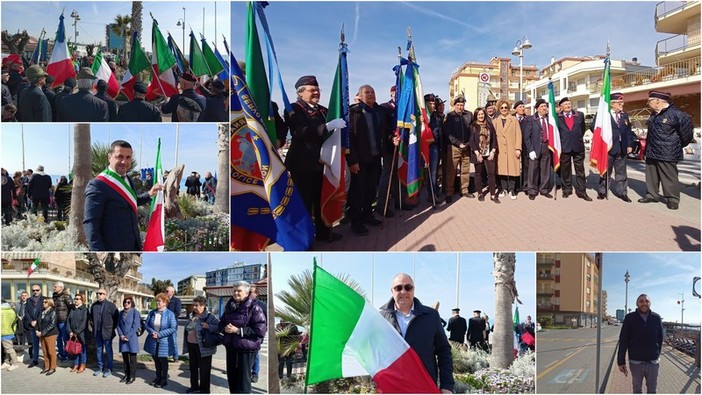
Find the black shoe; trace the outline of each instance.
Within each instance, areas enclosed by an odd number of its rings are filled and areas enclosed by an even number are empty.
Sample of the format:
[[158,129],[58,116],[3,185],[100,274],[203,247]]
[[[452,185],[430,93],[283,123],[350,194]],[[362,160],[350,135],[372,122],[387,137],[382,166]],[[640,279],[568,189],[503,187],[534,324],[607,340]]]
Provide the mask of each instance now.
[[494,203],[499,204],[501,203],[498,196],[496,195],[492,197],[491,198],[491,199]]
[[371,215],[363,219],[364,224],[374,227],[380,227],[383,223],[382,221],[378,220]]
[[605,198],[605,194],[603,193],[598,193],[597,198],[599,200],[604,200]]
[[130,379],[126,381],[126,385],[127,383],[128,385],[134,383],[135,379],[135,377],[130,377],[132,378],[128,378]]
[[483,194],[479,194],[478,199],[478,200],[482,202],[483,200],[484,202],[484,196]]
[[156,384],[161,382],[161,378],[159,377],[155,378],[150,384],[150,385],[155,386]]
[[668,202],[667,204],[667,208],[671,210],[678,210],[680,204],[672,202]]
[[259,376],[256,374],[252,374],[251,377],[251,382],[253,383],[257,383],[259,379]]
[[659,202],[659,200],[655,198],[648,196],[638,199],[638,203],[655,203]]
[[553,197],[550,193],[546,192],[547,193],[541,193],[541,195],[549,199],[552,199]]
[[163,381],[160,381],[155,384],[154,385],[155,388],[162,388],[166,386],[167,385],[167,381],[165,380],[161,380]]
[[564,198],[568,198],[572,193],[573,192],[565,192],[565,190],[562,194],[563,199]]
[[618,197],[625,202],[630,203],[633,201],[625,194],[626,195],[620,195],[616,196]]
[[453,199],[454,198],[450,195],[447,195],[445,199],[445,203],[448,204],[452,203]]
[[586,193],[580,193],[582,194],[577,194],[578,197],[586,201],[592,201],[592,197],[591,199]]
[[44,374],[48,372],[50,370],[48,369],[44,369],[40,371],[40,374]]
[[361,223],[351,224],[351,229],[353,233],[359,236],[364,236],[369,234],[369,233],[368,229]]
[[122,383],[129,380],[130,379],[128,375],[127,377],[126,375],[122,377],[119,381],[121,383]]
[[529,195],[529,199],[531,200],[535,200],[536,196],[537,195]]
[[[187,393],[191,393],[199,391],[199,388],[188,388],[185,392]],[[255,375],[253,375],[252,378],[252,382],[254,382],[253,379],[253,377],[256,377],[257,380],[257,376]]]
[[462,195],[465,197],[468,198],[475,198],[475,194],[471,193],[466,193]]
[[50,369],[52,370],[48,370],[46,373],[46,377],[47,376],[54,374],[56,371],[56,369]]
[[34,368],[33,367],[38,365],[38,363],[34,361],[33,361],[26,367],[30,368]]

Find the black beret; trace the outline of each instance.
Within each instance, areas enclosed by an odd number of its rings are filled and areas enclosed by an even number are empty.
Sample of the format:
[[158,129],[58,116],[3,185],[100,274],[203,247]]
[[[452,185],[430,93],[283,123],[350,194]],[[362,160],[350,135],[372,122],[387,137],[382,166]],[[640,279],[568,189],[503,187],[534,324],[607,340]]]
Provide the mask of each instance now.
[[46,83],[48,84],[52,84],[55,80],[55,78],[51,75],[47,75],[46,79]]
[[299,78],[295,85],[296,89],[302,86],[310,85],[311,86],[319,86],[315,76],[309,75],[307,76],[303,76]]
[[425,97],[424,98],[425,102],[435,102],[436,100],[436,96],[433,94],[427,94],[423,96]]
[[568,102],[571,100],[567,97],[563,97],[559,102],[559,106],[563,104],[564,102]]
[[610,101],[623,101],[624,99],[624,97],[622,93],[613,93],[611,94],[610,95]]
[[458,311],[456,312],[460,311],[460,308],[453,308],[452,311]]
[[513,109],[515,109],[520,105],[524,105],[524,102],[520,100],[520,101],[515,102],[513,106]]
[[186,72],[182,74],[181,78],[184,80],[191,82],[195,82],[197,81],[195,77],[190,73],[188,72]]
[[134,84],[134,91],[142,94],[146,94],[147,92],[147,85],[140,81],[139,81]]
[[536,109],[542,104],[549,104],[545,99],[541,98],[536,101],[534,108]]
[[107,82],[101,79],[97,82],[96,86],[98,90],[103,90],[107,89]]
[[178,102],[178,106],[194,112],[201,112],[202,110],[200,106],[195,100],[182,96],[181,95]]
[[649,98],[656,98],[664,100],[669,102],[671,98],[671,94],[667,92],[655,91],[650,91],[648,95]]
[[212,87],[218,89],[223,90],[225,87],[224,83],[220,80],[219,79],[215,79],[212,83]]
[[481,310],[474,310],[473,313],[477,313],[480,314],[481,312]]
[[76,85],[76,80],[73,78],[69,78],[64,81],[64,86],[70,88],[74,88]]

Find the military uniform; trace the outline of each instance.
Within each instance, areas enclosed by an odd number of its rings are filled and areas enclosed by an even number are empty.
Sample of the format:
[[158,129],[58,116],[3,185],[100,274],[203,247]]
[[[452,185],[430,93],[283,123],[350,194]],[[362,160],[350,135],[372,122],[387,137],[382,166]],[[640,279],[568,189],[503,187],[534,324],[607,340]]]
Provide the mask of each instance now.
[[116,119],[117,122],[162,122],[161,113],[156,106],[140,98],[136,98],[131,101],[120,106]]

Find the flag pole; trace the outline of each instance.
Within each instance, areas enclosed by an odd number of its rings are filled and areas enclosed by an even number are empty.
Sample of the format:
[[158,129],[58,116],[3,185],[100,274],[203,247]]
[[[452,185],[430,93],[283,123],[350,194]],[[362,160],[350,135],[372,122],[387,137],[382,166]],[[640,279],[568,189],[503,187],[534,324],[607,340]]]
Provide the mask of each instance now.
[[21,141],[22,161],[22,169],[25,170],[26,170],[25,159],[25,153],[24,134],[24,123],[22,123],[21,128]]
[[[610,44],[608,40],[606,51],[605,72],[604,70],[605,75],[609,73],[610,67]],[[608,200],[609,194],[609,181],[610,175],[609,168],[609,164],[608,162],[605,173],[606,177],[605,184],[606,189],[605,190],[605,199]],[[611,123],[611,106],[610,108],[611,103],[607,101],[608,105],[608,114],[610,117],[606,120]],[[609,159],[609,155],[607,152],[607,162]],[[611,84],[611,81],[608,79],[607,81]],[[603,98],[606,100],[608,98]],[[627,159],[625,155],[625,160]],[[624,154],[628,155],[627,153]]]

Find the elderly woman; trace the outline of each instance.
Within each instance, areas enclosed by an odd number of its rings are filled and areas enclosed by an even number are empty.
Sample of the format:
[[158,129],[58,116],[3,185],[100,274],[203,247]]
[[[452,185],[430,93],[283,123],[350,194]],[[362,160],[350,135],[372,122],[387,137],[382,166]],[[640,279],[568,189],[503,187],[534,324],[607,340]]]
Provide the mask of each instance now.
[[168,357],[172,356],[177,359],[178,355],[177,342],[177,320],[174,313],[167,309],[169,299],[164,292],[155,296],[157,308],[151,311],[148,316],[145,324],[145,328],[147,335],[143,350],[152,355],[155,364],[156,372],[156,377],[152,382],[153,386],[157,388],[161,388],[167,385],[168,369]]
[[233,286],[233,295],[227,303],[219,325],[219,330],[224,332],[224,343],[226,350],[227,376],[230,393],[251,393],[251,369],[255,354],[260,348],[267,329],[266,317],[262,309],[250,293],[250,284],[245,281],[236,281]]
[[499,114],[493,122],[497,139],[497,173],[499,177],[502,191],[499,196],[502,197],[509,195],[512,200],[517,199],[516,181],[520,174],[520,169],[522,142],[522,134],[520,125],[518,120],[515,116],[510,114],[510,107],[508,102],[500,99],[497,103]]
[[56,370],[57,362],[56,340],[58,335],[57,320],[57,315],[54,306],[54,300],[46,297],[43,301],[43,310],[40,315],[37,325],[36,336],[40,338],[40,342],[44,357],[44,368],[40,373],[48,375],[54,374]]
[[[488,118],[486,111],[482,108],[477,108],[474,113],[474,119],[471,128],[471,141],[470,145],[474,155],[476,191],[478,192],[478,199],[484,202],[484,196],[488,193],[490,193],[492,201],[499,204],[500,202],[496,194],[496,189],[495,174],[497,147],[495,130],[493,124]],[[480,173],[484,167],[488,177],[488,191],[483,194],[483,182]]]
[[137,331],[141,325],[141,318],[138,311],[134,306],[134,299],[130,296],[126,296],[123,301],[123,309],[119,315],[117,330],[119,338],[119,350],[122,354],[125,367],[125,374],[120,381],[129,384],[133,383],[136,378],[136,371],[137,363],[136,358],[139,348],[139,344],[137,335]]
[[69,333],[69,338],[73,338],[75,336],[82,346],[82,351],[80,355],[76,355],[74,361],[74,365],[71,372],[83,373],[86,367],[87,359],[87,354],[86,335],[88,320],[88,311],[85,302],[85,295],[80,293],[75,295],[73,300],[74,304],[74,308],[70,312],[67,319],[67,325]]
[[203,345],[203,330],[214,334],[219,333],[219,319],[208,311],[206,306],[207,302],[206,298],[202,296],[196,296],[193,300],[191,318],[184,330],[183,349],[185,353],[189,353],[190,387],[185,393],[191,393],[197,391],[200,393],[210,393],[210,380],[212,359],[212,355],[216,353],[217,347],[207,347]]

